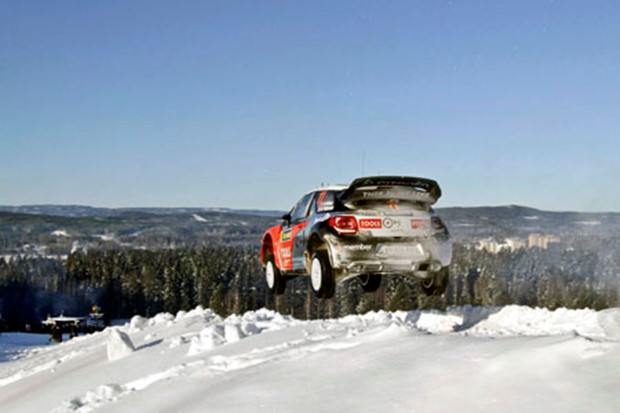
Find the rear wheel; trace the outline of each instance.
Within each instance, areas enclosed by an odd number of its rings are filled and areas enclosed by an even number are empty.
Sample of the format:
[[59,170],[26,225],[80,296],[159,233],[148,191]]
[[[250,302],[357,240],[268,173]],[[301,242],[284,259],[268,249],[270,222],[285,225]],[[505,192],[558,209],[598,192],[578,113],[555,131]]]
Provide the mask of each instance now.
[[274,255],[270,254],[267,257],[267,261],[265,267],[265,279],[268,287],[270,291],[276,295],[281,295],[285,292],[286,286],[286,279],[282,275],[275,263]]
[[332,298],[335,291],[335,284],[333,279],[331,266],[328,255],[325,251],[318,251],[313,254],[311,261],[311,272],[310,270],[311,284],[312,288],[318,298]]
[[358,276],[362,287],[365,292],[375,292],[380,286],[382,278],[381,275],[369,274],[371,275],[364,275]]
[[445,291],[447,287],[449,278],[449,271],[448,267],[443,267],[439,272],[433,273],[427,278],[422,279],[420,282],[421,287],[424,293],[428,296],[438,296],[442,295]]

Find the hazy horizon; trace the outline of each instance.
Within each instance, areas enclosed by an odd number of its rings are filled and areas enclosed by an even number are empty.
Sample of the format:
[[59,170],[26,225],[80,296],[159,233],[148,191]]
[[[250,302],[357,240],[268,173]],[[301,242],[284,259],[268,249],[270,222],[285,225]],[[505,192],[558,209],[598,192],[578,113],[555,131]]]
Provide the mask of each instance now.
[[[146,206],[142,205],[132,206],[111,206],[99,205],[77,204],[57,204],[43,203],[41,204],[24,204],[18,205],[0,204],[0,208],[17,208],[40,207],[74,207],[110,209],[191,209],[215,210],[219,209],[237,211],[241,210],[246,211],[269,211],[284,212],[289,210],[293,205],[288,208],[281,209],[273,208],[266,209],[261,208],[226,206],[202,206],[172,205],[168,206],[154,205]],[[560,209],[556,210],[539,208],[535,206],[519,204],[491,205],[442,205],[440,201],[439,203],[432,206],[436,209],[463,208],[508,208],[512,207],[525,208],[545,212],[563,212],[593,214],[604,214],[608,213],[615,214],[620,214],[620,211],[607,210],[595,211],[576,210]]]

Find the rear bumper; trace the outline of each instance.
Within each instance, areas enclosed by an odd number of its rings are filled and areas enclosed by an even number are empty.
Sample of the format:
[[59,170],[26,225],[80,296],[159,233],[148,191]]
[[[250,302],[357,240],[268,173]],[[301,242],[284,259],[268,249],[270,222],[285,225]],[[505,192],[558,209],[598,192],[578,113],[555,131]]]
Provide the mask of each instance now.
[[340,237],[329,234],[324,238],[329,246],[329,254],[333,270],[338,282],[364,274],[399,274],[421,278],[424,278],[450,264],[452,257],[452,242],[449,236],[408,239],[364,239],[356,237]]

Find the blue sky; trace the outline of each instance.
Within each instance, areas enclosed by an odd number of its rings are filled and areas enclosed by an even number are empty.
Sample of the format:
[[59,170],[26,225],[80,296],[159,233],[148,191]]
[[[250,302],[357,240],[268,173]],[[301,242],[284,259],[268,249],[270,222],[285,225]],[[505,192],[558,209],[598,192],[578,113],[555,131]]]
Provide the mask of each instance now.
[[517,204],[552,210],[620,211],[620,23],[619,1],[385,1],[117,1],[0,1],[0,205],[51,203],[103,206],[218,206],[240,208],[287,209],[302,193],[323,183],[345,183],[364,173],[424,176],[438,179],[445,193],[437,206],[457,206]]

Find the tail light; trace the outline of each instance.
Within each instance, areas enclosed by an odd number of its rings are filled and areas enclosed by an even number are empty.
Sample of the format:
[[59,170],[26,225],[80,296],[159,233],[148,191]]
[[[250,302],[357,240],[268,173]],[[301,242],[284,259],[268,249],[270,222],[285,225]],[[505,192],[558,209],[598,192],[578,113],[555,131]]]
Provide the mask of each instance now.
[[340,234],[356,234],[358,230],[358,226],[356,218],[353,216],[337,216],[335,217],[331,217],[328,222],[328,225],[336,230]]
[[433,231],[438,232],[447,232],[447,228],[441,218],[437,216],[433,216],[432,218],[431,216],[431,224]]

